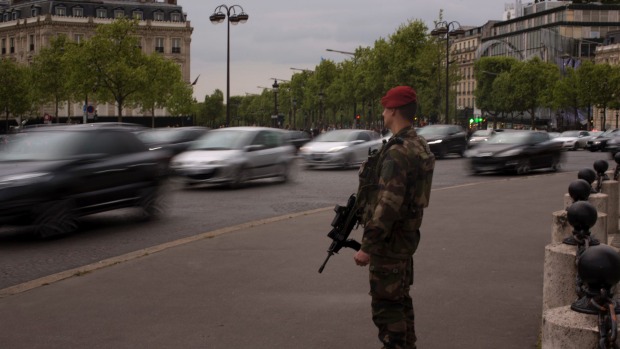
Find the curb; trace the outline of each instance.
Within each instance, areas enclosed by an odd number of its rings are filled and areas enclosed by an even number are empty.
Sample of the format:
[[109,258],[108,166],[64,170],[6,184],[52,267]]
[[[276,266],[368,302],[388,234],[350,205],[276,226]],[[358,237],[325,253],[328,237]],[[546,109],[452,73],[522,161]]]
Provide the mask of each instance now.
[[303,216],[324,212],[333,209],[333,207],[327,207],[307,211],[268,218],[223,228],[176,240],[132,252],[93,263],[36,279],[0,290],[0,298],[4,298],[22,293],[42,286],[46,286],[73,277],[86,275],[91,272],[125,262],[133,260],[179,246],[205,239],[213,238],[225,234],[235,232],[241,230]]

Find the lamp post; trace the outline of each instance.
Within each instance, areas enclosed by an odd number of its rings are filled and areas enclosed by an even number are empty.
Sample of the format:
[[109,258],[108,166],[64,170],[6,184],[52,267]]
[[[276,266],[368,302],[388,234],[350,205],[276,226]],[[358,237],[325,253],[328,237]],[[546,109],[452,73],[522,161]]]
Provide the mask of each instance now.
[[[249,15],[244,12],[243,8],[239,5],[225,6],[227,5],[221,5],[216,7],[213,14],[209,18],[212,23],[215,24],[221,23],[224,19],[228,18],[227,25],[227,81],[226,104],[226,122],[225,126],[228,127],[230,122],[230,104],[229,106],[230,98],[230,24],[234,25],[247,22]],[[237,14],[237,7],[241,11]],[[221,12],[225,9],[225,13]]]
[[[354,66],[357,66],[357,56],[355,52],[345,51],[330,49],[329,48],[325,51],[339,53],[341,54],[353,56],[353,60]],[[353,117],[356,122],[357,112],[357,102],[355,96],[353,98]],[[362,104],[362,108],[363,110],[363,106]]]
[[274,128],[276,128],[277,124],[278,114],[278,102],[277,97],[279,86],[277,79],[275,79],[273,84],[272,86],[272,90],[274,93],[274,114],[272,117],[272,123]]
[[450,36],[455,36],[464,34],[464,30],[461,27],[460,23],[453,21],[450,22],[443,21],[436,23],[435,28],[431,31],[431,35],[439,37],[445,35],[446,45],[446,70],[445,99],[445,113],[446,123],[449,123],[449,67],[450,63],[449,59],[450,51]]

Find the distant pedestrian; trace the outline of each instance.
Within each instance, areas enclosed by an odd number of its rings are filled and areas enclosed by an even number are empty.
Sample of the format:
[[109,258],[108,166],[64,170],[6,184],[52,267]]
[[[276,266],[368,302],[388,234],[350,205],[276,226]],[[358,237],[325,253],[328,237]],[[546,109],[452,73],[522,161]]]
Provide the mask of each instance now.
[[378,336],[385,349],[409,349],[416,348],[413,302],[409,293],[413,280],[413,255],[418,246],[424,208],[428,206],[435,162],[435,158],[424,139],[417,135],[412,123],[416,112],[417,100],[416,92],[409,86],[398,86],[388,91],[382,99],[384,124],[393,134],[389,141],[363,164],[359,172],[360,180],[358,192],[358,201],[361,206],[360,222],[364,225],[364,230],[361,249],[355,254],[354,259],[357,265],[364,266],[369,265],[372,318],[378,329]]

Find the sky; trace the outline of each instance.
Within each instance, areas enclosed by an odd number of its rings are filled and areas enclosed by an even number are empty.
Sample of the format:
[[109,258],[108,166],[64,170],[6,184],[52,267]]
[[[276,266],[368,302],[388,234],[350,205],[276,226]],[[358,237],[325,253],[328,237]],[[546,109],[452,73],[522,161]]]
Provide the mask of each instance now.
[[[506,3],[515,3],[509,0],[385,0],[236,0],[224,4],[238,11],[240,5],[250,18],[245,24],[230,25],[230,86],[231,96],[262,93],[262,87],[270,87],[273,83],[272,78],[289,80],[296,71],[289,68],[313,69],[323,58],[338,62],[352,57],[348,55],[325,51],[329,49],[352,52],[358,47],[371,47],[378,38],[387,38],[401,26],[415,20],[422,20],[430,29],[443,9],[443,20],[455,21],[464,26],[481,26],[489,20],[501,20]],[[219,88],[226,95],[227,21],[213,25],[208,18],[223,3],[206,0],[178,0],[193,28],[191,48],[191,81],[200,76],[194,88],[194,96],[199,102]]]

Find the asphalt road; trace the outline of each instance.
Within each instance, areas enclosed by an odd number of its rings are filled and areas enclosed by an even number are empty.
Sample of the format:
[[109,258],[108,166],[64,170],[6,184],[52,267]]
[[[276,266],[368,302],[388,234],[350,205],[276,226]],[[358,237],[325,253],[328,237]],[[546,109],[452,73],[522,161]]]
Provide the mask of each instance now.
[[[0,289],[59,272],[170,241],[245,222],[291,213],[344,204],[349,195],[355,191],[357,186],[357,170],[306,170],[300,169],[294,181],[284,184],[276,184],[268,180],[259,181],[239,190],[213,187],[194,188],[187,190],[171,184],[170,191],[171,209],[166,218],[155,222],[140,222],[133,210],[122,210],[85,217],[80,232],[60,239],[41,241],[28,237],[22,229],[5,228],[0,230]],[[438,189],[475,183],[483,183],[517,177],[493,174],[478,176],[470,176],[466,170],[467,159],[450,157],[437,161],[434,177],[433,188]],[[584,167],[591,167],[594,160],[610,158],[607,153],[576,152],[566,152],[567,158],[563,172],[575,172]],[[476,200],[475,190],[472,194],[472,202]],[[542,171],[533,175],[545,175]]]

